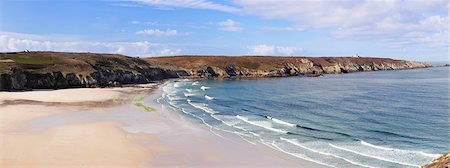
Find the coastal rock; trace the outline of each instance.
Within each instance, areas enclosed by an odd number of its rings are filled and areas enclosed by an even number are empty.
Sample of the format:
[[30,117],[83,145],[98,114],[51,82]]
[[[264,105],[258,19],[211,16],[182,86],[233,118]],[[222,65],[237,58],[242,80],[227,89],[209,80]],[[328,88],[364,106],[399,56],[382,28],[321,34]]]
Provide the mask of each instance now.
[[229,66],[224,69],[227,74],[229,77],[233,77],[238,75],[234,69],[233,67]]
[[[55,89],[81,87],[112,87],[127,84],[142,84],[169,78],[235,78],[279,77],[300,75],[311,76],[319,76],[323,74],[333,74],[363,71],[394,70],[432,67],[428,63],[409,61],[395,60],[387,58],[343,57],[298,57],[244,56],[240,57],[212,56],[196,56],[156,57],[141,59],[120,55],[110,54],[78,53],[45,52],[27,52],[23,53],[15,53],[9,57],[9,53],[0,54],[0,59],[13,60],[0,62],[0,91],[16,91],[36,89]],[[19,56],[23,56],[22,60],[35,56],[38,61],[41,57],[43,61],[36,63],[20,63],[21,59],[15,60]]]
[[446,153],[439,157],[434,159],[429,163],[425,165],[422,166],[422,168],[449,168],[450,166],[450,153]]

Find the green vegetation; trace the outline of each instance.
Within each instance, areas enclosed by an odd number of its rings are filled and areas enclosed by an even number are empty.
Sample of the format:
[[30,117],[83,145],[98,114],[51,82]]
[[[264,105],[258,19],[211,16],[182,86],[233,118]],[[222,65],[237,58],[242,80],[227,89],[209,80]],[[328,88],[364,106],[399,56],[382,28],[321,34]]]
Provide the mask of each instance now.
[[246,62],[243,64],[243,67],[250,69],[256,69],[260,66],[259,65],[258,63]]
[[4,53],[0,55],[0,60],[5,60],[9,59],[15,61],[15,63],[19,64],[38,65],[54,65],[56,60],[54,57],[46,56],[30,56],[29,54],[21,53]]
[[156,112],[156,110],[148,106],[147,106],[140,102],[136,102],[134,105],[137,107],[142,108],[146,111],[149,112]]

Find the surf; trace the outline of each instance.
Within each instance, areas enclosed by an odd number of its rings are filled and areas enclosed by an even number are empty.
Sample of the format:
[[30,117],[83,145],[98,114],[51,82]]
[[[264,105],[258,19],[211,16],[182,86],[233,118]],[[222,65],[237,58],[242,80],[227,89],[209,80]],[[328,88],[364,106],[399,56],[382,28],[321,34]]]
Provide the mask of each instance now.
[[359,155],[371,158],[388,162],[395,163],[407,166],[419,167],[420,165],[413,164],[402,162],[392,160],[380,157],[374,156],[367,154],[366,154],[352,150],[329,143],[329,147],[330,146],[337,149],[345,151]]
[[292,127],[296,127],[297,125],[298,124],[294,124],[278,119],[268,116],[264,116],[267,118],[271,120],[276,123],[287,126]]
[[274,128],[269,126],[267,126],[253,122],[249,120],[248,119],[248,118],[237,115],[236,116],[237,118],[249,124],[256,126],[261,127],[268,130],[276,132],[281,133],[287,134],[289,132],[284,130]]
[[347,159],[343,157],[331,154],[332,153],[323,152],[307,147],[301,144],[294,140],[281,137],[280,136],[280,140],[282,140],[292,144],[299,147],[303,148],[312,152],[317,153],[324,155],[330,156],[336,158],[341,159],[351,164],[360,166],[370,168],[374,168],[376,167],[366,165]]
[[218,113],[218,112],[210,108],[209,108],[207,104],[197,102],[193,102],[193,101],[189,99],[187,100],[188,104],[189,104],[194,107],[198,109],[200,109],[210,114],[214,114]]
[[432,154],[421,151],[414,151],[398,149],[391,148],[387,147],[379,146],[363,141],[360,141],[360,142],[362,145],[370,147],[387,151],[395,151],[407,153],[414,153],[422,155],[428,157],[433,158],[435,158],[441,155],[437,154]]
[[212,100],[216,98],[206,95],[204,97],[209,100]]
[[193,93],[184,93],[184,96],[187,97],[195,96],[197,94]]

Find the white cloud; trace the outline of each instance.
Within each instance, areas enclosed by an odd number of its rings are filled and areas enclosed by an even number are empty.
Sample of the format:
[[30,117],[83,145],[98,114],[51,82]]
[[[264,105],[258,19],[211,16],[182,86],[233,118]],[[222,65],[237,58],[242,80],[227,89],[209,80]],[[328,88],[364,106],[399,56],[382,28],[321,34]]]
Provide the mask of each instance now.
[[260,28],[263,30],[274,31],[289,31],[289,32],[304,31],[305,29],[306,28],[298,27],[291,26],[283,27],[277,27],[268,26]]
[[229,31],[238,32],[243,30],[243,28],[239,26],[241,24],[238,22],[236,22],[230,19],[226,19],[228,20],[222,21],[217,23],[219,27],[219,29],[225,31]]
[[352,28],[341,28],[331,33],[333,36],[341,38],[359,37],[364,38],[380,38],[386,41],[399,44],[401,43],[409,45],[414,44],[429,44],[433,45],[442,46],[448,45],[449,41],[448,37],[449,31],[449,27],[450,21],[449,16],[444,17],[438,16],[430,16],[421,19],[418,23],[400,23],[387,19],[369,26],[363,26]]
[[294,47],[278,46],[276,48],[278,53],[285,55],[291,55],[297,51],[301,50],[301,48]]
[[131,42],[103,42],[81,41],[57,38],[45,36],[32,35],[16,33],[0,32],[0,52],[25,51],[23,50],[38,51],[48,51],[71,52],[86,52],[109,53],[113,53],[137,56],[173,55],[180,54],[181,49],[172,49],[165,45],[145,41]]
[[277,46],[271,45],[261,44],[259,45],[255,45],[247,47],[250,50],[248,54],[251,55],[291,55],[296,52],[302,50],[301,48],[284,46]]
[[159,50],[159,54],[158,55],[164,56],[175,55],[179,55],[181,53],[181,49],[166,49],[168,48]]
[[[408,1],[400,0],[335,0],[325,1],[303,0],[235,0],[234,3],[241,7],[243,12],[247,14],[255,15],[270,19],[283,19],[293,21],[295,29],[288,28],[284,29],[288,31],[295,30],[325,28],[330,31],[336,37],[342,37],[349,38],[353,37],[372,38],[372,39],[399,42],[415,42],[436,45],[449,44],[448,39],[439,38],[438,35],[445,37],[448,32],[449,26],[448,13],[450,1],[446,0],[412,0]],[[272,29],[282,30],[284,28],[268,28]],[[439,27],[436,25],[444,25]]]
[[213,10],[225,12],[238,12],[240,8],[232,7],[234,6],[225,5],[205,0],[121,0],[124,2],[130,2],[135,3],[152,6],[163,9],[166,8],[185,8],[200,9]]
[[274,46],[270,46],[265,44],[260,44],[262,45],[257,45],[246,47],[250,50],[249,53],[251,55],[273,55],[275,51],[275,47]]
[[166,31],[157,29],[145,29],[143,30],[137,31],[136,34],[140,35],[144,35],[161,36],[176,36],[178,34],[177,30],[175,30],[167,29]]

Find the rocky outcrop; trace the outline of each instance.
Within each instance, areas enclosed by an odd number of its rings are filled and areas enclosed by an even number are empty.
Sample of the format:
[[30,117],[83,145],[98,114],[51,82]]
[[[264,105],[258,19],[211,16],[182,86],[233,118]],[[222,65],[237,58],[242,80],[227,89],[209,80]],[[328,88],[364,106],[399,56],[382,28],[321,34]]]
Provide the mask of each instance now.
[[256,69],[251,69],[237,66],[233,65],[224,67],[226,68],[221,68],[213,66],[209,66],[205,69],[198,69],[187,71],[192,73],[188,75],[194,77],[210,78],[214,78],[218,77],[221,78],[244,77],[275,77],[296,76],[300,75],[317,76],[323,74],[331,74],[348,73],[362,71],[396,70],[407,69],[422,68],[431,67],[431,65],[427,63],[416,62],[408,61],[402,61],[395,63],[389,63],[385,62],[377,63],[362,63],[360,64],[351,62],[347,63],[337,63],[324,65],[316,64],[310,61],[305,61],[305,63],[296,64],[290,63],[283,64],[285,65],[277,69],[268,70]]
[[286,57],[252,56],[233,57],[219,56],[188,56],[166,57],[156,57],[143,59],[111,54],[77,53],[39,52],[27,52],[25,53],[6,53],[0,54],[0,60],[13,60],[0,62],[0,91],[16,91],[36,89],[55,89],[81,87],[99,87],[120,86],[126,84],[142,84],[169,78],[240,78],[296,76],[300,75],[313,76],[318,76],[322,74],[329,74],[348,73],[362,71],[395,70],[404,69],[422,68],[431,67],[430,63],[396,60],[385,58],[363,58],[341,57]]
[[0,74],[0,90],[5,91],[16,91],[38,89],[59,89],[70,88],[93,87],[105,87],[120,86],[124,84],[145,84],[163,79],[174,78],[187,75],[187,72],[179,72],[154,68],[152,69],[146,69],[139,73],[134,73],[127,71],[101,70],[93,72],[89,75],[84,75],[73,73],[63,74],[60,72],[47,73],[43,74],[39,73],[31,72],[24,70],[14,70],[12,74]]
[[145,59],[149,62],[166,65],[170,64],[172,66],[190,73],[189,76],[193,77],[212,78],[227,78],[266,77],[278,77],[303,75],[312,76],[318,76],[322,74],[331,74],[348,73],[362,71],[396,70],[403,69],[410,69],[432,67],[427,63],[410,61],[396,60],[385,58],[373,58],[333,57],[291,57],[249,56],[236,57],[216,56],[178,56],[176,57],[159,57]]
[[434,159],[429,163],[425,165],[422,166],[422,168],[449,168],[450,166],[450,153],[447,153],[439,157]]
[[110,55],[74,53],[44,53],[39,52],[35,53],[19,53],[9,57],[16,58],[19,56],[23,57],[19,61],[32,56],[37,57],[32,60],[40,60],[36,58],[47,58],[47,55],[56,55],[59,57],[53,58],[58,61],[47,64],[40,62],[28,62],[24,65],[19,62],[10,62],[0,63],[0,91],[19,91],[37,89],[57,89],[70,88],[93,87],[105,87],[120,86],[126,84],[142,84],[170,78],[175,78],[190,75],[185,70],[173,70],[159,67],[155,67],[143,60],[135,58],[118,55]]

